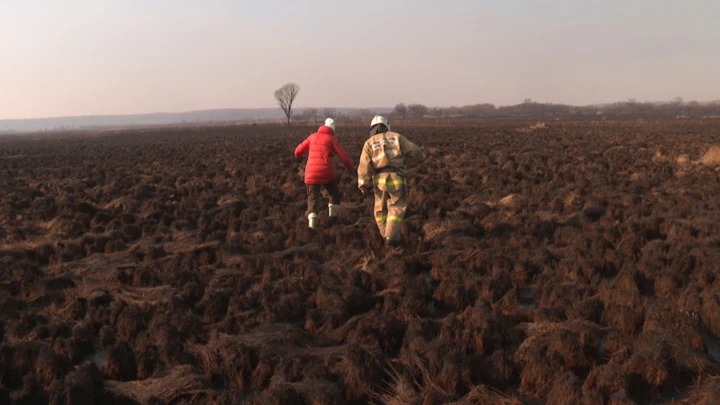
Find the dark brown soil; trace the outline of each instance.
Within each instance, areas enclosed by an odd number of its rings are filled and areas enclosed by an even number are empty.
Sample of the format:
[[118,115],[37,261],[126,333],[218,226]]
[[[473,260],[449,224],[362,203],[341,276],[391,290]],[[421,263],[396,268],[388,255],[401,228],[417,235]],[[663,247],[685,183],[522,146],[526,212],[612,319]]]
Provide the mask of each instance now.
[[[720,120],[552,121],[541,127],[525,121],[412,124],[398,123],[396,129],[424,148],[429,159],[411,168],[403,250],[384,250],[371,213],[373,201],[361,199],[352,176],[336,165],[344,200],[335,221],[322,212],[317,230],[307,229],[302,171],[293,158],[293,148],[314,128],[250,125],[0,138],[0,403],[141,404],[342,404],[486,404],[713,404],[720,398],[720,278],[717,271],[720,258],[720,168],[699,162],[706,149],[720,142]],[[356,164],[367,129],[338,123],[340,142]]]

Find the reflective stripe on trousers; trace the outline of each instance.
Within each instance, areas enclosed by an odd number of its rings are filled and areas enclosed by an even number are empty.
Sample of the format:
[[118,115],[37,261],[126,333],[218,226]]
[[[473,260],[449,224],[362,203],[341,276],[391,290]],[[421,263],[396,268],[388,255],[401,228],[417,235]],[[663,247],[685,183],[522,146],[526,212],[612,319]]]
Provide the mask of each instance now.
[[384,239],[401,240],[401,226],[404,218],[407,205],[407,186],[404,178],[395,173],[381,173],[373,181],[375,185],[374,190],[375,199],[374,212],[376,222],[381,235]]
[[377,178],[373,180],[374,184],[379,184],[395,186],[406,184],[406,183],[405,179],[395,180],[389,180],[386,178]]

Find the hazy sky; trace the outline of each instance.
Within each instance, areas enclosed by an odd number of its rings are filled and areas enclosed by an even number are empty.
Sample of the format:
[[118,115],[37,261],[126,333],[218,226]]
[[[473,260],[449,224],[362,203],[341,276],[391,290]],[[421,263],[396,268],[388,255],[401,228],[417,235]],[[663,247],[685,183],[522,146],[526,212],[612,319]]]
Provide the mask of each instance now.
[[443,106],[490,102],[498,105],[515,104],[526,98],[545,102],[583,104],[628,100],[659,101],[681,96],[686,100],[720,100],[720,1],[714,0],[473,0],[365,0],[361,1],[299,0],[291,1],[205,0],[0,0],[0,119],[74,115],[170,112],[216,108],[276,107],[273,91],[290,80],[300,85],[297,107],[367,107],[392,106],[399,102]]

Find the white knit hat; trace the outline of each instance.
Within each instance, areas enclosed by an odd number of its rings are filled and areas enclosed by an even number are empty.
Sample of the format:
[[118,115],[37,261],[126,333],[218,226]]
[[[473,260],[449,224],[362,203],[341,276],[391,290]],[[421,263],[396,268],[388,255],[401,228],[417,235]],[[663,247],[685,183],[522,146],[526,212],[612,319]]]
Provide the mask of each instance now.
[[324,125],[329,127],[333,129],[334,132],[335,130],[335,123],[333,119],[331,118],[327,118]]

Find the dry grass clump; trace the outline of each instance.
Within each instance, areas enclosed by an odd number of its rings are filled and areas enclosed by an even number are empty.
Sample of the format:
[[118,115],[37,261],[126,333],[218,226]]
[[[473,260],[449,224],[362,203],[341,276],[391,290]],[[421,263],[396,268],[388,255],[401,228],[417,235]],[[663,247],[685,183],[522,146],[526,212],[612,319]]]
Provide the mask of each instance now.
[[499,205],[509,208],[519,210],[525,208],[529,203],[527,198],[518,194],[511,194],[499,200]]
[[677,402],[672,402],[672,404],[683,405],[704,405],[715,404],[720,401],[720,377],[712,376],[703,383],[696,385],[687,398]]
[[372,270],[371,264],[376,258],[375,253],[371,250],[369,254],[364,255],[360,262],[353,268],[358,269],[371,274]]
[[472,390],[464,397],[460,400],[449,404],[450,405],[465,405],[486,404],[509,405],[519,405],[523,403],[516,399],[501,393],[492,388],[485,385],[479,385],[472,388]]
[[700,160],[701,163],[708,166],[712,166],[720,164],[720,146],[712,146],[704,153]]
[[201,375],[194,372],[190,366],[186,365],[181,365],[172,368],[154,378],[150,378],[142,381],[131,381],[127,382],[111,381],[107,381],[105,385],[106,390],[122,398],[128,398],[143,403],[150,403],[157,401],[164,403],[170,403],[179,398],[200,398],[207,394],[208,385]]
[[525,127],[516,129],[517,132],[524,133],[529,133],[533,131],[546,128],[546,124],[543,122],[537,122],[537,123],[528,127]]
[[386,388],[380,388],[380,390],[371,395],[377,403],[388,405],[421,405],[421,398],[415,389],[414,385],[404,376],[399,372],[393,368],[390,379]]
[[430,220],[423,225],[423,231],[425,240],[428,241],[432,239],[436,236],[453,229],[461,228],[464,224],[462,222],[455,220]]
[[686,164],[690,163],[690,158],[688,154],[682,154],[677,157],[676,162],[679,164]]

